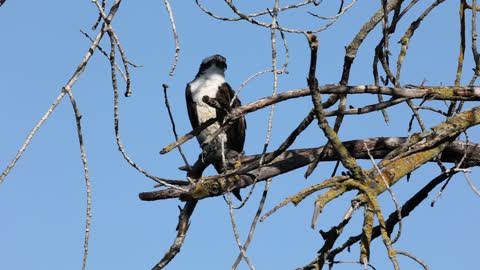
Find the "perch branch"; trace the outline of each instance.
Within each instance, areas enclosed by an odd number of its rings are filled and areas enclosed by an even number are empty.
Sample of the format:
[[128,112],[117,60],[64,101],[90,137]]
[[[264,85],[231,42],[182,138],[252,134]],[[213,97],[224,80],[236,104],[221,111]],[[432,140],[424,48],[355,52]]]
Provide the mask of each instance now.
[[[270,163],[265,165],[260,173],[258,181],[263,181],[268,178],[276,176],[305,166],[312,162],[317,148],[287,150]],[[391,152],[403,145],[408,143],[408,139],[404,137],[394,137],[390,138],[373,138],[362,140],[356,140],[343,142],[352,156],[358,159],[370,159],[365,149],[364,144],[366,144],[370,150],[372,156],[376,159],[381,159]],[[454,141],[445,148],[440,158],[443,162],[456,163],[461,160],[466,150],[470,153],[461,166],[465,168],[476,166],[480,166],[480,144],[468,143],[460,141]],[[166,189],[149,192],[140,193],[140,199],[149,201],[176,198],[187,195],[189,192],[184,192],[174,189]],[[331,146],[322,158],[322,161],[334,161],[338,160],[338,156]],[[241,176],[241,181],[236,182],[235,188],[242,188],[250,185],[252,179],[248,177],[249,173]],[[257,162],[261,155],[254,155],[250,156],[242,156],[241,164],[248,164],[252,162]],[[208,183],[215,183],[223,175],[217,176],[208,176],[201,178]],[[221,191],[220,193],[204,196],[208,197],[221,195]],[[255,176],[255,170],[250,173]]]

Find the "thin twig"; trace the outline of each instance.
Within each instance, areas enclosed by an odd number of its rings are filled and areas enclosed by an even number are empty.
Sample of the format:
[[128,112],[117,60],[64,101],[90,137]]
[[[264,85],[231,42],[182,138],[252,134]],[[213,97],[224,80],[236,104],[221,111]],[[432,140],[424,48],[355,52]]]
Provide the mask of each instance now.
[[418,110],[416,105],[410,100],[406,100],[408,105],[411,109],[413,113],[411,117],[411,119],[409,123],[408,131],[409,133],[412,129],[413,125],[413,119],[416,119],[420,127],[422,132],[426,131],[427,129],[423,120]]
[[[276,33],[275,27],[272,27],[270,32],[271,42],[271,47],[272,51],[271,53],[272,61],[273,83],[272,97],[275,97],[277,95],[278,81],[277,56]],[[269,115],[265,140],[261,156],[258,163],[258,168],[262,168],[265,160],[264,159],[270,142],[272,129],[273,125],[273,118],[275,110],[275,104],[272,104]],[[260,169],[247,195],[240,206],[236,208],[244,207],[243,206],[249,199],[253,193],[258,177],[262,169]],[[277,25],[277,20],[279,4],[279,0],[275,0],[275,2],[271,16],[272,16],[272,25],[275,26]]]
[[420,110],[428,110],[439,114],[445,116],[447,116],[447,112],[442,111],[442,110],[427,106],[417,106],[416,108]]
[[173,14],[170,4],[168,0],[164,0],[165,5],[169,16],[170,22],[172,27],[173,35],[175,43],[175,51],[174,60],[171,67],[169,74],[171,76],[173,76],[176,67],[178,62],[179,54],[180,50],[179,39]]
[[389,16],[389,12],[387,8],[387,0],[380,0],[381,4],[383,8],[382,32],[383,37],[383,41],[382,45],[383,49],[382,57],[380,58],[384,66],[388,67],[385,71],[389,70],[389,57],[390,53],[389,48],[389,38],[390,30],[388,16]]
[[403,225],[400,206],[396,197],[388,182],[383,175],[380,169],[375,162],[375,161],[372,155],[371,155],[369,147],[368,147],[365,143],[364,146],[367,151],[367,153],[370,158],[370,160],[381,177],[395,205],[398,214],[398,218],[399,228],[396,236],[392,239],[392,244],[396,242],[397,242],[400,237],[402,230]]
[[240,92],[250,81],[258,76],[271,72],[273,72],[273,70],[271,69],[267,69],[265,70],[259,71],[255,73],[242,82],[242,83],[237,89],[235,92],[235,94],[230,103],[230,106],[232,106],[237,97]]
[[[244,19],[241,17],[230,18],[224,17],[219,16],[208,10],[198,1],[200,0],[196,0],[197,5],[203,12],[216,19],[224,21],[239,21]],[[279,12],[282,12],[287,10],[301,7],[312,3],[313,3],[314,5],[316,0],[305,0],[307,1],[295,4],[294,4],[279,8]],[[246,16],[251,17],[256,17],[266,15],[270,13],[270,10],[260,12],[246,15]]]
[[[257,209],[257,211],[253,220],[248,234],[247,239],[243,245],[242,249],[245,253],[250,243],[253,238],[254,233],[264,206],[268,193],[271,181],[271,178],[266,181],[264,189],[261,200]],[[236,269],[241,261],[241,259],[243,256],[241,251],[237,258],[232,267],[232,269]]]
[[[324,155],[323,151],[319,151],[319,152],[316,158],[308,167],[304,175],[305,178],[308,178],[314,171],[318,165],[322,156]],[[345,111],[347,99],[347,95],[340,95],[339,98],[339,104],[337,110],[337,111],[341,112]],[[334,132],[338,133],[340,128],[343,121],[343,114],[341,114],[336,117],[333,129]],[[326,143],[330,145],[330,142]],[[323,148],[324,150],[327,148]],[[337,163],[340,162],[339,160]]]
[[[472,44],[471,45],[472,49],[473,59],[475,63],[474,76],[478,76],[479,70],[479,55],[477,45],[477,12],[473,11],[477,9],[477,5],[476,0],[472,0],[472,13],[471,27],[471,31],[472,41],[471,39]],[[474,80],[473,78],[471,84],[469,85],[473,85]]]
[[[267,73],[274,72],[273,69],[265,69],[267,70],[262,70],[257,72],[246,79],[239,87],[235,92],[235,94],[230,103],[231,107],[233,103],[236,99],[240,92],[250,81],[256,77]],[[289,51],[287,41],[284,32],[280,32],[280,34],[283,41],[283,43],[285,50],[285,60],[281,70],[277,70],[278,75],[279,74],[288,73],[287,69],[289,60]],[[278,20],[277,23],[278,25]]]
[[[93,26],[91,28],[92,30],[96,30],[96,29],[101,21],[102,19],[102,13],[101,15],[100,11],[97,19]],[[106,0],[102,0],[101,7],[102,10],[104,10],[106,5]]]
[[[166,84],[162,84],[162,85],[164,92],[164,97],[165,105],[167,109],[171,125],[172,125],[172,130],[176,141],[178,141],[178,134],[177,134],[175,122],[171,110],[168,98],[167,91],[169,86]],[[179,145],[178,150],[188,170],[191,170],[191,166],[190,166],[188,161],[185,155],[182,150],[181,145],[180,147]]]
[[281,208],[289,203],[293,203],[295,205],[299,204],[301,201],[311,194],[325,188],[329,188],[350,178],[351,177],[345,176],[334,176],[325,180],[318,184],[313,185],[304,189],[296,194],[285,199],[270,210],[265,214],[262,217],[260,221],[262,222],[271,215]]
[[402,255],[403,255],[412,259],[422,266],[425,270],[429,270],[429,267],[421,260],[417,257],[412,254],[405,251],[397,250],[396,249],[396,253]]
[[119,150],[124,158],[130,165],[149,178],[162,185],[176,189],[181,190],[186,192],[187,190],[174,184],[174,183],[167,179],[160,178],[152,175],[132,161],[126,152],[122,143],[121,138],[119,126],[119,99],[117,82],[117,78],[115,70],[115,38],[112,33],[114,31],[108,31],[110,38],[110,43],[111,47],[110,54],[109,58],[111,67],[112,86],[114,94],[114,126],[116,142]]
[[126,54],[115,31],[113,29],[110,23],[109,19],[106,15],[98,0],[93,0],[91,1],[95,4],[106,24],[107,30],[109,34],[114,40],[115,44],[118,49],[120,53],[123,65],[125,70],[126,84],[126,89],[124,95],[127,97],[131,96],[132,92],[131,89],[131,82],[129,68],[128,66],[131,65],[135,67],[139,67],[137,65],[133,64],[127,59]]
[[480,196],[480,192],[475,186],[471,179],[470,180],[469,174],[468,172],[464,172],[464,175],[465,179],[471,188],[474,193],[479,196]]
[[82,270],[86,270],[88,254],[89,246],[90,227],[92,215],[91,212],[91,189],[89,171],[88,167],[88,163],[84,143],[81,124],[81,119],[82,117],[75,100],[73,94],[71,90],[67,91],[69,96],[74,113],[76,122],[77,132],[80,150],[82,163],[83,163],[85,183],[86,187],[86,217],[85,224],[84,247],[84,252],[82,266]]
[[[115,65],[120,73],[122,77],[126,82],[127,80],[127,78],[125,74],[118,64],[116,62]],[[108,59],[109,57],[107,53],[101,46],[97,46],[97,49]],[[90,36],[89,34],[82,30],[80,30],[81,33],[92,42],[94,41]]]
[[[323,245],[317,253],[318,253],[316,265],[320,270],[325,262],[326,264],[327,254],[330,249],[331,249],[338,238],[342,233],[344,228],[349,222],[351,218],[353,213],[359,206],[356,202],[352,202],[352,205],[339,223],[326,232],[322,230],[320,231],[321,237],[325,240]],[[331,262],[334,259],[332,258]]]
[[[466,26],[465,17],[466,4],[467,6],[466,0],[460,0],[459,10],[460,40],[458,58],[457,63],[457,67],[454,85],[459,87],[461,80],[464,62],[465,49],[466,43],[465,30]],[[453,115],[457,102],[455,101],[451,101],[448,111],[449,116]]]
[[271,29],[275,29],[281,31],[291,33],[303,34],[310,33],[317,33],[325,30],[329,28],[335,21],[336,20],[333,20],[325,25],[319,28],[307,30],[303,29],[299,29],[287,28],[280,26],[276,24],[271,24],[260,21],[255,19],[247,14],[241,12],[235,5],[232,0],[224,0],[224,1],[231,9],[236,15],[238,15],[241,20],[244,20],[256,25],[267,28]]
[[431,207],[435,207],[434,206],[437,201],[441,196],[443,193],[443,192],[452,178],[453,175],[451,175],[451,176],[447,178],[447,180],[442,186],[440,189],[440,190],[434,198],[430,204]]
[[[477,46],[477,14],[474,10],[478,10],[476,0],[472,0],[472,4],[470,8],[472,9],[471,30],[471,38],[473,59],[475,64],[475,68],[472,70],[474,71],[471,79],[469,83],[469,85],[474,85],[477,79],[480,74],[480,59]],[[459,108],[457,108],[457,111],[459,111]]]
[[[280,74],[282,74],[284,73],[288,74],[287,68],[289,63],[289,49],[285,33],[283,31],[279,31],[283,42],[283,45],[285,50],[284,55],[285,53],[285,58],[284,63],[281,69],[282,70],[276,71]],[[278,21],[278,16],[277,19],[277,24],[279,24]]]
[[358,1],[356,0],[352,0],[348,5],[344,7],[340,7],[338,13],[333,16],[321,16],[308,11],[308,13],[313,16],[323,20],[336,20],[352,7]]
[[[277,25],[277,20],[279,4],[279,0],[275,0],[273,11],[272,19],[271,40],[271,47],[272,51],[271,54],[272,60],[273,80],[273,84],[272,97],[275,97],[277,94],[278,83],[277,62],[277,56],[276,33],[275,28]],[[262,155],[267,151],[270,140],[273,123],[273,117],[275,110],[275,104],[272,104],[268,119],[267,132],[263,149]],[[263,156],[262,156],[259,163],[263,163]]]
[[[227,202],[228,203],[230,219],[236,242],[240,251],[240,255],[245,261],[251,270],[255,270],[255,268],[250,260],[246,254],[246,249],[244,249],[241,243],[240,236],[239,237],[238,227],[235,221],[235,218],[233,204],[230,192],[228,192],[226,197],[225,195],[224,198]],[[233,266],[232,269],[234,269]]]

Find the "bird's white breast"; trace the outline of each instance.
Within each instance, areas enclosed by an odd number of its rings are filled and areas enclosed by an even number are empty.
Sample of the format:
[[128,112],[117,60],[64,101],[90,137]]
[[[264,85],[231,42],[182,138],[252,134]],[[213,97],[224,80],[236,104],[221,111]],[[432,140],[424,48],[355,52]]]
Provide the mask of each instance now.
[[190,83],[190,89],[192,93],[192,98],[194,102],[198,105],[203,104],[210,107],[202,101],[203,96],[208,96],[212,98],[216,96],[219,87],[225,82],[225,78],[220,74],[207,74],[206,76],[201,76]]
[[[215,98],[217,94],[219,86],[225,83],[225,79],[223,75],[214,73],[207,73],[207,74],[200,76],[196,79],[190,83],[190,90],[192,95],[192,99],[196,106],[198,119],[199,124],[216,117],[216,110],[202,101],[203,96],[208,96],[212,98]],[[214,123],[199,134],[198,139],[201,143],[207,138],[209,134],[213,133],[219,127],[218,123]]]

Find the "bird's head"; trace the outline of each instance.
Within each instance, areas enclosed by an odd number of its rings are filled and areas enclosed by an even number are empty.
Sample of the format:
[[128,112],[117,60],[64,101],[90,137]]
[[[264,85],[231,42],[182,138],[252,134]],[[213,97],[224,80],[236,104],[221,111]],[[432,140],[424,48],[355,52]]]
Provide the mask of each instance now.
[[224,74],[224,73],[227,68],[226,58],[221,55],[217,54],[208,57],[202,60],[197,76],[208,73],[219,73]]

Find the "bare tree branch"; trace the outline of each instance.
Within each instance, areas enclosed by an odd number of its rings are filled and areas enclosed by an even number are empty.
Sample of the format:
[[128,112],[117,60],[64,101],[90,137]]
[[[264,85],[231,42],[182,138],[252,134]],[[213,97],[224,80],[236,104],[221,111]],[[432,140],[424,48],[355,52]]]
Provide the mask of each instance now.
[[169,75],[173,76],[176,67],[178,62],[179,54],[180,50],[179,39],[173,14],[170,4],[168,0],[164,0],[165,6],[167,10],[172,28],[174,40],[175,42],[175,49],[174,60],[171,67]]
[[[308,165],[313,159],[313,157],[316,152],[316,148],[309,148],[307,149],[299,149],[286,151],[270,163],[264,166],[260,175],[258,181],[263,181],[267,179],[299,168]],[[409,143],[407,138],[396,137],[392,138],[375,138],[343,142],[351,155],[357,159],[369,159],[366,149],[363,148],[365,143],[370,150],[372,156],[376,159],[382,159],[389,153],[402,146]],[[480,150],[480,145],[458,141],[454,141],[445,148],[440,158],[444,162],[455,163],[462,159],[465,151],[472,153],[464,161],[462,167],[466,167],[480,166]],[[187,194],[174,189],[166,189],[150,192],[144,192],[139,195],[141,200],[158,200],[174,198],[181,198]],[[338,156],[332,147],[330,147],[321,161],[333,161],[338,160]],[[235,183],[235,187],[241,188],[250,185],[252,179],[245,175],[240,179],[242,180]],[[255,155],[251,156],[246,156],[242,157],[241,164],[248,164],[252,162],[257,162],[261,155]],[[214,181],[223,176],[206,176],[203,181]],[[221,195],[222,191],[217,191],[217,193],[210,194],[209,196],[217,196]],[[255,170],[251,174],[255,174]]]
[[88,162],[85,149],[82,130],[81,123],[81,115],[74,97],[72,91],[68,91],[68,93],[74,113],[76,121],[77,131],[82,162],[83,163],[85,183],[86,187],[86,216],[85,225],[84,248],[84,252],[82,266],[82,270],[86,270],[88,254],[89,246],[90,227],[92,215],[91,212],[91,188],[89,171],[88,166]]

